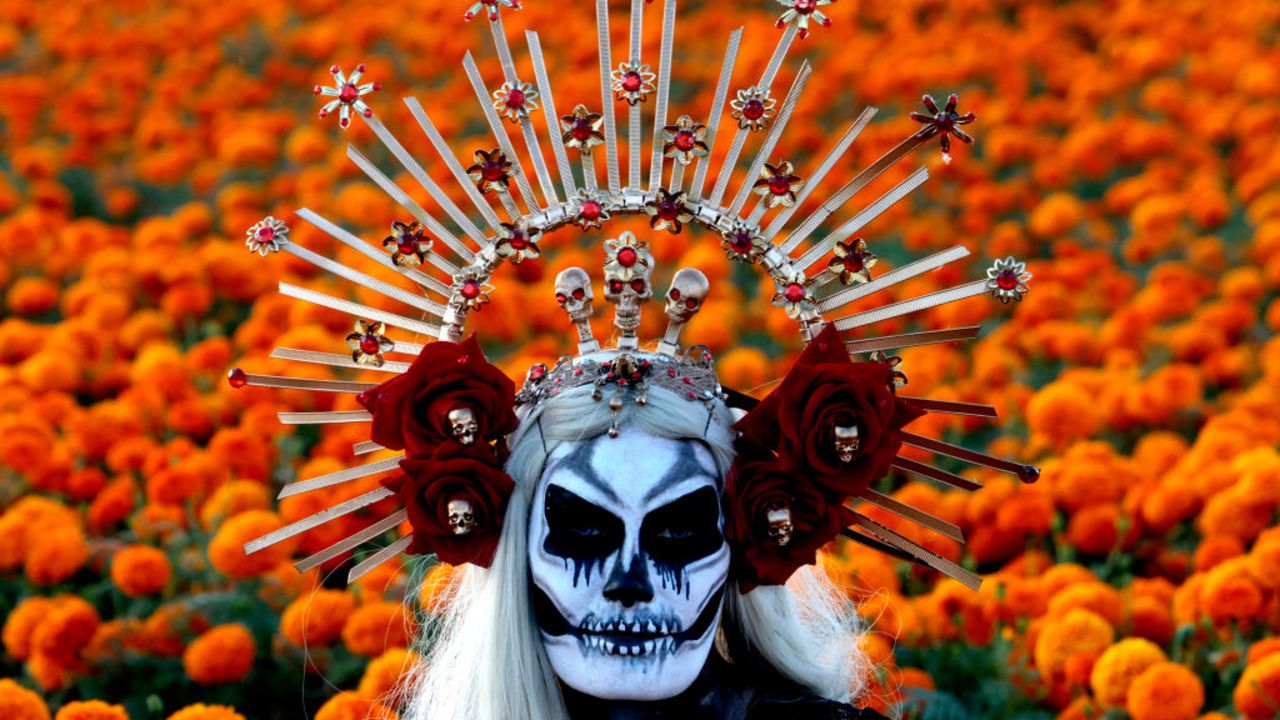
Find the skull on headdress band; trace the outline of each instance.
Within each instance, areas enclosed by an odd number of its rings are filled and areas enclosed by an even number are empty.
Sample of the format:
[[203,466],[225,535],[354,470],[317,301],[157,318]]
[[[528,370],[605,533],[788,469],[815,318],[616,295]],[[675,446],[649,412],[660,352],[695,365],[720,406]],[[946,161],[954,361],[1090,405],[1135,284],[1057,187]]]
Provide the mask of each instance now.
[[476,524],[474,511],[470,502],[461,498],[456,498],[447,502],[446,509],[449,525],[455,535],[468,535]]
[[794,529],[790,508],[784,503],[776,503],[766,508],[765,518],[768,528],[768,536],[781,547],[788,545],[791,540]]
[[618,348],[633,349],[639,344],[635,334],[640,324],[641,304],[654,296],[651,283],[652,259],[648,252],[648,243],[637,239],[633,233],[625,232],[616,239],[606,241],[608,259],[605,265],[605,298],[616,305],[614,324],[621,332]]
[[856,424],[833,426],[834,446],[837,456],[842,463],[848,463],[852,462],[861,445],[861,441],[858,428]]
[[450,425],[451,434],[463,445],[469,445],[475,442],[479,427],[474,413],[471,408],[463,406],[449,411],[446,417]]

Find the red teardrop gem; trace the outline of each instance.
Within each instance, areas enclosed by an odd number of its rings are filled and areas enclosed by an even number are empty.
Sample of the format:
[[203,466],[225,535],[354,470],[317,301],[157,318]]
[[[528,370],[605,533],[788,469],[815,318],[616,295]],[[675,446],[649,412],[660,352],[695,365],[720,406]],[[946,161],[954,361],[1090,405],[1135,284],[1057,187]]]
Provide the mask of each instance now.
[[227,375],[228,384],[233,388],[238,389],[244,387],[247,383],[247,374],[240,368],[232,368]]

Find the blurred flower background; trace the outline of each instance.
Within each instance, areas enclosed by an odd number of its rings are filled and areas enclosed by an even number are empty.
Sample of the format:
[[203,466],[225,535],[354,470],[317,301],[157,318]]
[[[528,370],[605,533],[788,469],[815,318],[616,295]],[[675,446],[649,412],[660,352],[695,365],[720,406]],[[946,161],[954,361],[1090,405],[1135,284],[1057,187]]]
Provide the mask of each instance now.
[[[1274,1],[842,0],[821,9],[833,20],[794,48],[779,82],[788,83],[805,55],[817,69],[772,162],[789,160],[803,179],[842,128],[867,104],[882,110],[823,187],[829,192],[918,127],[907,116],[923,93],[959,92],[977,144],[957,146],[948,165],[932,144],[912,159],[929,165],[934,179],[863,232],[879,262],[872,275],[960,242],[975,256],[862,301],[866,307],[980,277],[993,258],[1018,255],[1035,275],[1030,295],[1014,306],[979,297],[873,327],[876,334],[985,323],[982,340],[902,351],[911,394],[997,405],[1000,425],[938,415],[919,420],[920,431],[1043,465],[1038,485],[976,472],[987,487],[973,495],[894,477],[882,489],[964,528],[967,547],[878,518],[988,577],[979,593],[854,545],[835,545],[820,563],[861,603],[876,671],[865,704],[908,718],[1275,718],[1280,706],[1280,339],[1280,52]],[[11,0],[0,5],[0,542],[0,718],[76,720],[394,717],[394,690],[415,656],[406,649],[417,625],[432,621],[452,568],[393,562],[344,589],[347,557],[301,576],[288,563],[366,525],[382,506],[306,533],[295,543],[246,557],[241,543],[376,485],[376,477],[275,502],[279,484],[348,467],[367,426],[280,426],[277,411],[355,409],[353,398],[227,386],[226,369],[335,378],[335,372],[268,359],[275,345],[341,353],[353,318],[277,296],[278,279],[390,308],[286,254],[258,257],[245,249],[244,230],[270,213],[291,225],[290,239],[376,275],[377,267],[293,216],[309,206],[378,245],[402,212],[345,157],[350,141],[385,168],[397,167],[358,118],[344,134],[310,91],[333,65],[364,63],[383,91],[362,97],[443,185],[449,178],[399,97],[418,96],[463,161],[493,143],[458,61],[471,49],[492,88],[501,81],[485,21],[462,22],[469,1],[181,0]],[[569,226],[542,241],[543,257],[500,270],[491,304],[471,317],[488,351],[514,378],[569,349],[571,329],[553,299],[552,278],[567,265],[599,268],[598,240],[630,227],[652,242],[663,284],[677,265],[699,266],[714,282],[711,298],[685,334],[714,350],[725,385],[761,393],[787,369],[800,341],[766,280],[726,259],[716,237],[691,226],[679,235],[651,231],[641,217],[585,234]],[[681,2],[672,115],[705,116],[728,33],[747,26],[733,87],[753,85],[774,47],[782,5],[765,0]],[[561,111],[601,102],[591,4],[527,0],[525,10],[502,14],[525,75],[523,29],[538,29]],[[645,56],[655,58],[661,26],[656,2],[645,23]],[[613,1],[615,44],[625,48],[625,3]],[[394,179],[428,208],[422,188],[403,173]],[[906,161],[876,184],[886,187],[913,169]],[[651,338],[662,324],[655,310],[644,327]]]

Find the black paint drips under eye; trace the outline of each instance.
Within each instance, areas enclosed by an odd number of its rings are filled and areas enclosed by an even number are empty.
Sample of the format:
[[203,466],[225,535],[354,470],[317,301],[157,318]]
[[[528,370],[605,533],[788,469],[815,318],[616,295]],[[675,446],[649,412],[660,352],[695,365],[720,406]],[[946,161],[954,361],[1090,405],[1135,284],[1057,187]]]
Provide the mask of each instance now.
[[641,526],[640,539],[641,546],[652,561],[664,588],[670,586],[688,596],[687,568],[690,563],[710,555],[720,549],[724,541],[720,525],[720,508],[717,493],[710,487],[702,487],[654,510],[646,516]]
[[573,583],[576,588],[581,576],[590,584],[593,568],[603,572],[605,561],[621,547],[626,527],[622,520],[613,514],[558,485],[548,484],[545,497],[545,513],[549,531],[543,549],[551,555],[564,559],[567,568],[570,563],[573,567]]

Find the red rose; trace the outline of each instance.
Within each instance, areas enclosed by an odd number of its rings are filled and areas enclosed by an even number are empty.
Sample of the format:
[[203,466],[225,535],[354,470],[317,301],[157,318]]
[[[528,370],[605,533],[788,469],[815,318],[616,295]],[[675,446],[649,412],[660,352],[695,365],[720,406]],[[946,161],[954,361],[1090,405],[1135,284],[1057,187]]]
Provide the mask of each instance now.
[[[832,540],[851,523],[853,512],[838,502],[831,502],[802,471],[786,468],[780,461],[736,463],[727,480],[725,534],[733,550],[736,577],[744,593],[759,585],[781,585],[801,566],[815,563],[817,550]],[[770,512],[785,507],[789,513],[790,535],[785,544],[780,544],[777,537],[770,534]]]
[[[514,488],[514,481],[496,463],[491,447],[479,444],[468,445],[446,444],[430,459],[404,459],[400,463],[403,474],[384,480],[382,484],[397,493],[407,512],[414,538],[406,551],[411,554],[435,553],[444,562],[455,565],[465,563],[488,567],[496,550],[508,502]],[[459,535],[450,523],[450,501],[464,500],[469,506],[468,532]]]
[[[851,361],[834,326],[829,324],[805,350],[777,388],[735,425],[745,444],[774,449],[786,463],[807,470],[818,484],[841,496],[856,495],[885,473],[902,446],[900,429],[925,412],[896,396],[891,388],[893,367],[885,363]],[[860,445],[850,462],[842,462],[836,450],[835,426],[856,427]]]
[[428,344],[405,373],[361,394],[359,401],[373,415],[371,439],[384,447],[405,451],[409,457],[428,458],[441,445],[455,439],[448,416],[453,409],[470,408],[476,424],[476,443],[486,443],[502,438],[514,430],[517,422],[513,409],[515,388],[512,382],[503,372],[488,362],[474,336],[461,343],[439,341]]

